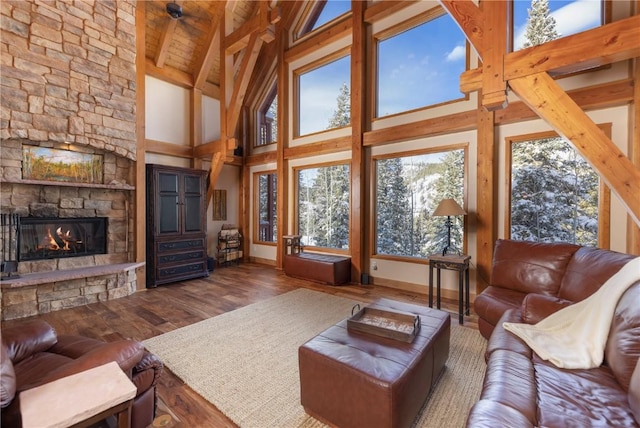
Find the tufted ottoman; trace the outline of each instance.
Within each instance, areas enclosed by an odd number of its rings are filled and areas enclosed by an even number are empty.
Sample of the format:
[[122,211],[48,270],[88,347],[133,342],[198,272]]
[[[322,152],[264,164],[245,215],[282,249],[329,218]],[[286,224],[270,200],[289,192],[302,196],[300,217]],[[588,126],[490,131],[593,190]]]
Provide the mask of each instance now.
[[417,305],[398,302],[381,298],[368,307],[406,312],[420,315],[422,328],[412,344],[373,335],[347,331],[347,320],[341,321],[308,341],[299,348],[299,363],[301,394],[301,402],[307,413],[325,423],[343,428],[352,427],[407,427],[411,426],[443,369],[449,353],[450,317],[448,313]]

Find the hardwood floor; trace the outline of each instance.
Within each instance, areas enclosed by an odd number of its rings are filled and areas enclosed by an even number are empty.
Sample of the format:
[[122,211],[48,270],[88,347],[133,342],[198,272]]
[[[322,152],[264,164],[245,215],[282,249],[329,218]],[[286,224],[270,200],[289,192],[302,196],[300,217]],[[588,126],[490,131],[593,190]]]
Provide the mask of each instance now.
[[[406,302],[427,305],[428,295],[377,286],[348,285],[344,286],[330,286],[292,278],[270,266],[246,263],[235,266],[216,268],[209,277],[181,282],[144,291],[124,298],[53,312],[35,317],[3,322],[2,327],[19,324],[29,319],[42,318],[55,327],[59,334],[77,334],[109,341],[124,338],[129,338],[141,341],[152,337],[301,287],[350,298],[366,303],[383,297]],[[161,402],[154,426],[215,427],[236,427],[233,423],[209,403],[194,392],[166,368],[159,381],[158,396]],[[452,313],[452,323],[458,323],[457,301],[442,300],[442,309]],[[465,326],[477,329],[477,315],[465,316]],[[169,421],[166,414],[171,414],[175,420]]]

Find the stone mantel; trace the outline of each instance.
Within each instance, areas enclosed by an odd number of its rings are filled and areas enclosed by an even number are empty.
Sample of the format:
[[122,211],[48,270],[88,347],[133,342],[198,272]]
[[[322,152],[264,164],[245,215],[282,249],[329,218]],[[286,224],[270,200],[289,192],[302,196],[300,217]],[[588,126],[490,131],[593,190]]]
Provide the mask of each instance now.
[[36,185],[47,186],[76,187],[81,188],[93,188],[100,189],[121,190],[130,191],[135,190],[134,186],[124,183],[101,184],[93,183],[66,182],[60,181],[33,180],[27,179],[20,179],[16,180],[8,179],[4,179],[3,183]]
[[146,262],[139,262],[135,263],[127,263],[93,266],[73,269],[24,274],[14,278],[6,279],[0,281],[0,288],[3,290],[37,285],[55,282],[65,281],[83,278],[101,276],[131,271],[144,266]]

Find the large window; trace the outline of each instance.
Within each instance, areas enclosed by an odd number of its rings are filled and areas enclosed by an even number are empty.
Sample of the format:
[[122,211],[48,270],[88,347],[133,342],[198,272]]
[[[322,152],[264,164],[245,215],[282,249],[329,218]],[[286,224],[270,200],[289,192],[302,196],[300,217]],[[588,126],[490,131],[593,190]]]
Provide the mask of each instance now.
[[308,246],[313,246],[347,250],[349,246],[350,185],[350,170],[348,164],[334,164],[296,170],[297,186],[297,204],[298,208],[297,217],[298,234],[302,235],[302,243]]
[[509,224],[508,235],[513,239],[541,242],[565,242],[594,247],[608,247],[608,230],[601,230],[601,226],[608,215],[609,192],[600,183],[599,176],[574,148],[569,142],[554,134],[545,134],[511,141],[509,153],[511,169],[509,194],[510,198]]
[[442,8],[438,7],[421,18],[425,22],[407,29],[404,25],[377,35],[377,55],[376,106],[375,117],[382,117],[463,98],[459,88],[459,76],[467,69],[467,43],[464,35],[454,21]]
[[330,58],[331,62],[323,62],[323,65],[301,72],[298,76],[298,135],[304,135],[350,125],[350,56],[341,51],[336,59]]
[[518,50],[526,47],[538,45],[545,42],[600,26],[605,20],[604,0],[574,0],[570,1],[562,0],[515,0],[513,8],[513,40],[514,50]]
[[261,172],[254,174],[254,186],[256,198],[255,203],[256,211],[253,216],[256,221],[254,228],[257,234],[253,237],[255,242],[275,243],[277,240],[277,176],[275,172]]
[[[375,193],[376,254],[383,255],[413,257],[424,257],[442,251],[447,244],[447,231],[444,218],[432,215],[437,206],[442,199],[453,198],[464,208],[465,170],[465,148],[458,147],[450,150],[410,155],[411,156],[380,158],[375,159],[376,188]],[[453,217],[451,235],[452,249],[463,251],[464,218]]]

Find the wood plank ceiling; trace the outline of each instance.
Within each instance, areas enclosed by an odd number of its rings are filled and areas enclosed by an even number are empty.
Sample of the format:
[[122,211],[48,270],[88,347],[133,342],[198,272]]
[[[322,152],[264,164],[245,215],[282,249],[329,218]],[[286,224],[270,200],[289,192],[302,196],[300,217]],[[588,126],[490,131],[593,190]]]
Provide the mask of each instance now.
[[[217,98],[220,84],[220,50],[213,50],[210,61],[203,61],[210,49],[209,43],[211,32],[217,28],[224,13],[227,2],[206,0],[178,0],[174,2],[182,7],[183,17],[176,19],[170,17],[166,10],[167,3],[174,3],[170,0],[150,0],[143,2],[145,6],[146,30],[145,54],[148,74],[190,88],[199,85],[203,92]],[[236,0],[233,9],[233,28],[236,29],[257,14],[259,2],[254,0]],[[202,74],[207,78],[197,79]]]

